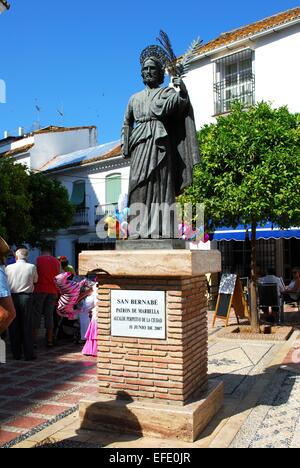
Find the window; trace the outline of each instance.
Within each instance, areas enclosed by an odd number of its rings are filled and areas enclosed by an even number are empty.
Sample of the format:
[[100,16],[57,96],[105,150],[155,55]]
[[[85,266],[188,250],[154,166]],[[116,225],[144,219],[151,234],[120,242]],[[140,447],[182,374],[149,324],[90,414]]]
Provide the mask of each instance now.
[[85,207],[86,191],[85,185],[85,181],[77,181],[73,183],[73,189],[71,197],[71,203],[77,208],[81,208]]
[[[222,256],[222,272],[227,273],[235,273],[242,277],[250,277],[251,271],[251,244],[248,238],[246,241],[222,241],[218,243],[218,248],[221,252]],[[272,268],[276,269],[276,243],[275,239],[264,240],[260,238],[257,242],[257,258],[258,276],[262,276],[266,273],[268,268]]]
[[106,205],[113,205],[118,203],[119,198],[121,194],[121,174],[114,174],[106,177]]
[[253,72],[253,66],[254,52],[247,48],[246,50],[223,58],[216,61],[215,66],[214,91],[215,99],[215,114],[219,114],[229,112],[233,103],[238,101],[248,106],[254,105],[255,99],[255,78]]

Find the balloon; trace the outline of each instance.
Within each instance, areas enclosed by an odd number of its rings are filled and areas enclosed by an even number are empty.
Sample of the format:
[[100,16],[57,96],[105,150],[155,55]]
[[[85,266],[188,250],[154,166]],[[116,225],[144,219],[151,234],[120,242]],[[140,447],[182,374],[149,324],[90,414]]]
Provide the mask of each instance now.
[[188,225],[184,224],[180,224],[179,227],[179,231],[180,237],[184,239],[188,238],[188,234],[190,229]]
[[119,197],[118,204],[118,208],[119,212],[121,212],[127,207],[128,203],[128,195],[126,194],[121,194]]
[[198,235],[198,232],[195,230],[191,229],[189,233],[189,240],[191,240],[191,241],[196,239]]
[[130,211],[131,210],[127,207],[123,209],[122,212],[124,219],[124,220],[128,218]]
[[116,237],[116,227],[117,223],[116,219],[111,216],[109,216],[105,218],[104,222],[107,226],[107,229],[108,237]]
[[123,238],[127,238],[128,236],[128,223],[125,221],[123,221],[121,225],[121,230],[122,236]]

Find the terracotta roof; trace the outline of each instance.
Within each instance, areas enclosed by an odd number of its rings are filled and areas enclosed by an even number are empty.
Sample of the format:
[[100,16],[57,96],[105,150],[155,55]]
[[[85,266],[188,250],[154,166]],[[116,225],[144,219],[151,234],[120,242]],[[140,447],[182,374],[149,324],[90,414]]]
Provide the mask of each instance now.
[[11,157],[28,152],[34,145],[34,143],[30,144],[17,148],[16,149],[1,153],[0,152],[0,157]]
[[1,2],[4,6],[5,7],[8,9],[10,8],[10,4],[5,0],[0,0],[0,4]]
[[91,126],[71,127],[64,127],[50,126],[45,128],[44,128],[34,131],[33,134],[53,133],[58,132],[64,132],[80,130],[85,129],[94,129],[98,128],[95,126]]
[[285,11],[248,25],[242,27],[229,32],[224,33],[215,39],[205,44],[199,48],[197,55],[201,55],[212,51],[219,48],[230,44],[236,41],[248,38],[258,33],[267,31],[279,26],[286,24],[296,19],[300,18],[300,7],[296,7],[296,8]]

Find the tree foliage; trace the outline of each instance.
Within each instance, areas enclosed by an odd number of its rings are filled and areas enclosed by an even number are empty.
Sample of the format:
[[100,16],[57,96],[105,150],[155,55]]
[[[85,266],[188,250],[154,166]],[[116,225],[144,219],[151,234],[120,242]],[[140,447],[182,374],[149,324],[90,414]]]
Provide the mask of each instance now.
[[0,235],[6,238],[10,244],[21,242],[25,241],[32,228],[31,221],[30,211],[32,204],[31,196],[29,192],[29,178],[24,166],[16,164],[12,161],[2,157],[0,161]]
[[0,234],[11,244],[29,243],[32,247],[37,246],[50,231],[55,232],[60,229],[69,227],[72,221],[74,210],[69,200],[68,193],[64,186],[60,182],[51,179],[41,174],[29,173],[24,165],[16,164],[14,160],[1,157],[0,162]]
[[268,103],[261,102],[245,111],[240,103],[236,103],[228,116],[219,118],[216,124],[206,125],[199,133],[199,142],[202,159],[201,163],[195,168],[194,182],[181,197],[181,202],[201,203],[205,204],[205,216],[207,228],[211,230],[220,226],[235,226],[239,224],[250,225],[252,230],[251,246],[251,322],[253,330],[259,330],[256,290],[257,277],[256,230],[258,223],[262,224],[270,222],[283,228],[300,225],[300,114],[291,114],[285,106],[274,110]]
[[29,243],[34,246],[39,244],[44,235],[50,231],[55,232],[60,229],[67,228],[71,225],[74,213],[74,209],[70,202],[67,189],[58,181],[44,176],[43,174],[30,174],[29,179],[29,191],[32,199],[32,203],[30,211],[30,215],[32,223],[32,227],[28,237]]
[[205,204],[207,226],[211,229],[220,226],[234,226],[241,224],[272,222],[283,228],[300,225],[300,115],[290,113],[286,107],[275,109],[263,102],[245,111],[240,103],[235,105],[230,115],[219,118],[216,124],[206,125],[198,134],[202,160],[195,170],[193,184],[182,197],[182,201],[200,202]]

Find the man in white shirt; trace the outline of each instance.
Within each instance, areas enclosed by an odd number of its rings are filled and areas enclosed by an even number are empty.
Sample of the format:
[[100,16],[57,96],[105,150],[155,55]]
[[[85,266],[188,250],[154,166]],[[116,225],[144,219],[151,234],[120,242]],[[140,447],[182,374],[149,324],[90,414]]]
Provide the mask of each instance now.
[[28,263],[29,251],[25,248],[19,248],[16,253],[16,263],[6,267],[6,272],[8,281],[16,311],[16,318],[9,328],[10,340],[12,353],[15,360],[20,360],[22,356],[22,350],[26,361],[35,360],[33,341],[33,297],[34,285],[38,280],[38,276],[36,266]]

